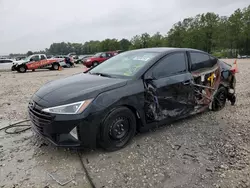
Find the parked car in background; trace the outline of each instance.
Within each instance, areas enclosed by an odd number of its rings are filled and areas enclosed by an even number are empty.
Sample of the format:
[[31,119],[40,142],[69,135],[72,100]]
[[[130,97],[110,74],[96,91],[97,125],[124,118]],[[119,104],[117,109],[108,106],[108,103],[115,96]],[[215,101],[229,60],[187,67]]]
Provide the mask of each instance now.
[[47,55],[47,59],[49,59],[54,58],[53,55]]
[[47,59],[46,55],[44,54],[35,54],[33,55],[32,55],[23,60],[15,62],[16,63],[12,66],[12,70],[15,71],[17,71],[21,73],[25,73],[28,70],[43,69],[58,70],[61,65],[61,64],[65,63],[64,60],[64,58],[55,58]]
[[244,59],[250,58],[250,55],[244,55],[239,58]]
[[94,56],[94,54],[88,54],[84,55],[79,55],[79,59],[82,59]]
[[177,48],[148,48],[124,52],[85,72],[61,79],[50,82],[41,87],[33,96],[28,107],[33,129],[39,134],[46,138],[57,146],[72,147],[91,147],[100,146],[107,150],[113,151],[120,149],[128,144],[137,131],[144,131],[167,124],[179,119],[203,112],[209,109],[214,111],[218,111],[224,108],[227,100],[233,105],[235,102],[235,91],[236,81],[234,68],[205,52],[193,49]]
[[77,56],[78,58],[79,59],[74,59],[74,63],[77,64],[81,63],[82,64],[86,58],[92,57],[94,55],[81,55]]
[[72,57],[74,61],[75,64],[77,64],[81,63],[81,60],[78,55],[73,55]]
[[54,55],[53,58],[65,58],[65,55]]
[[118,54],[115,52],[99,52],[101,53],[97,53],[93,56],[84,60],[83,62],[83,66],[84,65],[89,68],[89,67],[96,66],[110,58]]
[[116,50],[115,53],[119,54],[125,52],[124,50]]
[[95,55],[93,54],[91,55],[85,55],[85,56],[80,59],[82,59],[82,63],[85,63],[83,62],[89,58],[93,57]]
[[11,69],[13,65],[14,64],[17,62],[11,59],[0,59],[0,70],[11,70]]

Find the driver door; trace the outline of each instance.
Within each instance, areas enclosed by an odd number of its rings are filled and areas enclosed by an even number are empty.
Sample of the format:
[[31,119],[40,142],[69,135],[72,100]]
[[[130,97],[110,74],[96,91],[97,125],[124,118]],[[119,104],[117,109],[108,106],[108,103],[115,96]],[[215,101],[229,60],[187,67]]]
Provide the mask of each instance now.
[[187,57],[185,52],[179,52],[170,54],[164,57],[160,60],[146,73],[144,78],[145,94],[145,112],[147,122],[151,122],[164,120],[177,119],[185,116],[193,112],[194,108],[194,92],[192,84],[193,80],[192,74],[188,72],[188,66]]
[[40,68],[40,56],[39,55],[35,55],[30,58],[30,62],[26,64],[28,69],[36,69]]

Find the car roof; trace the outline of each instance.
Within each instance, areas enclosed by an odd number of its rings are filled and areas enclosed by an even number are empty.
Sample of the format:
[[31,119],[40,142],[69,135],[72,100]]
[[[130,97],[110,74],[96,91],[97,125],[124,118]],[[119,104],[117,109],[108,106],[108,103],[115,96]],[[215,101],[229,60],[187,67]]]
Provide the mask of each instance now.
[[133,50],[133,51],[137,51],[152,52],[157,52],[162,53],[180,51],[192,51],[203,52],[203,51],[195,49],[187,48],[182,48],[166,47],[156,47],[152,48],[145,48]]

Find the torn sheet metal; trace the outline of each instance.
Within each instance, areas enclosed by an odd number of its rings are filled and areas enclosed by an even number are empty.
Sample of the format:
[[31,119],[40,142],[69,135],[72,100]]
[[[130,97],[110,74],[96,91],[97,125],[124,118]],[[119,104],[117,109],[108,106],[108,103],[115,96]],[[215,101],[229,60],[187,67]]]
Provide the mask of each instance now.
[[[193,108],[193,94],[189,90],[185,90],[182,83],[179,83],[171,85],[158,89],[157,88],[157,87],[154,83],[154,81],[146,81],[145,84],[146,91],[145,98],[146,103],[145,106],[145,112],[147,121],[159,121],[168,118],[174,118],[178,116],[182,116],[186,114],[191,112]],[[190,85],[190,89],[191,91],[191,87]],[[166,95],[163,94],[165,93]]]
[[213,97],[219,86],[220,82],[220,67],[216,64],[215,66],[209,69],[204,69],[196,71],[191,73],[193,78],[191,81],[190,86],[182,86],[184,85],[179,78],[172,78],[177,80],[174,84],[166,86],[158,87],[154,81],[145,81],[144,85],[146,91],[145,98],[146,103],[145,106],[145,110],[147,121],[158,121],[169,118],[181,117],[186,115],[199,113],[207,109],[212,102],[213,101]]
[[220,68],[217,64],[209,70],[202,70],[198,72],[197,71],[193,73],[192,74],[194,78],[194,83],[195,99],[195,103],[197,111],[197,113],[203,111],[209,106],[211,106],[212,100],[213,102],[213,97],[217,90],[219,86],[221,78],[221,72]]

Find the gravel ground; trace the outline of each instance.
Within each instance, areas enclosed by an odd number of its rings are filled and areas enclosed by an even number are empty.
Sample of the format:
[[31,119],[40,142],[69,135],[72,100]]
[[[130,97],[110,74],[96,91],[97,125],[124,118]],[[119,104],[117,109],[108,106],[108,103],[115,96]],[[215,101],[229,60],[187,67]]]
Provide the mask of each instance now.
[[[86,151],[81,153],[83,161],[87,168],[90,176],[97,187],[155,187],[178,188],[182,187],[189,188],[204,187],[239,188],[250,187],[250,128],[249,124],[250,120],[249,114],[250,110],[250,85],[248,81],[250,70],[250,60],[239,60],[238,63],[240,72],[237,76],[237,101],[235,107],[228,104],[221,112],[206,112],[147,133],[137,135],[128,147],[116,152],[108,153],[101,150],[93,151]],[[30,131],[16,135],[7,135],[0,131],[0,187],[61,187],[47,174],[53,172],[64,181],[70,180],[71,176],[75,179],[63,187],[90,187],[76,152],[56,148],[39,139]],[[82,66],[61,71],[40,71],[23,74],[6,72],[0,73],[0,126],[27,118],[26,108],[30,97],[37,89],[47,81],[56,79],[82,71]],[[226,60],[231,64],[234,60]]]
[[[48,175],[50,174],[62,183],[73,180],[63,187],[89,188],[90,186],[86,178],[77,152],[63,149],[58,149],[36,137],[30,130],[20,134],[9,135],[1,131],[0,134],[0,187],[9,188],[29,187],[40,188],[62,187]],[[23,74],[12,72],[0,72],[0,127],[28,118],[27,107],[28,102],[33,93],[46,82],[83,71],[83,67],[79,65],[79,67],[57,71],[39,70],[35,72],[28,72]]]

